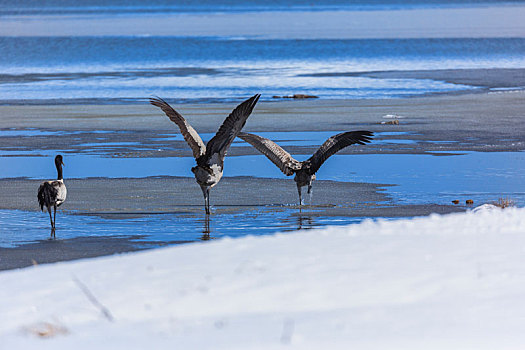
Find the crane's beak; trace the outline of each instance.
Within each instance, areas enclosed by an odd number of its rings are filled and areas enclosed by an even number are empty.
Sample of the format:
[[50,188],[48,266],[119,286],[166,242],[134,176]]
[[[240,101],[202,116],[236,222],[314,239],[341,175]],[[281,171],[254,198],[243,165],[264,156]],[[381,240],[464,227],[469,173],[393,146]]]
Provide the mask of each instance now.
[[66,166],[65,165],[63,161],[61,162],[62,166]]

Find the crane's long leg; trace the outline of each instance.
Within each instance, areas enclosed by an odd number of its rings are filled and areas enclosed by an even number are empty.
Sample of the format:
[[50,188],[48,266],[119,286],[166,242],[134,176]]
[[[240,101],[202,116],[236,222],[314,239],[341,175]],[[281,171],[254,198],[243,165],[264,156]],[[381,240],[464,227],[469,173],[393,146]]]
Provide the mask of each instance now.
[[56,224],[56,211],[57,207],[55,203],[54,207],[54,211],[53,226],[53,238],[56,238],[55,234]]
[[54,228],[54,225],[51,213],[51,208],[49,207],[47,207],[50,219],[51,228]]
[[303,204],[302,199],[301,186],[299,185],[297,185],[298,192],[299,196],[299,206],[303,206],[301,205]]
[[50,219],[51,228],[51,232],[50,237],[52,238],[54,236],[54,232],[55,228],[54,229],[54,224],[51,212],[51,207],[49,206],[47,206],[47,208]]
[[201,186],[201,190],[202,190],[205,202],[205,210],[207,215],[211,214],[210,213],[209,202],[209,187],[205,186]]

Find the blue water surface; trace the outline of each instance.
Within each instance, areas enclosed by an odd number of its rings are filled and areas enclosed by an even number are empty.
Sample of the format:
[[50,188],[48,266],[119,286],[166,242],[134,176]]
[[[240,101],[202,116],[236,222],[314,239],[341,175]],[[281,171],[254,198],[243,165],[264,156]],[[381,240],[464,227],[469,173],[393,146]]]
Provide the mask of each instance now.
[[[207,218],[204,214],[198,215],[163,214],[123,217],[107,217],[76,215],[71,212],[61,212],[57,213],[56,236],[61,240],[82,237],[122,237],[131,239],[140,248],[141,243],[148,242],[150,247],[156,243],[160,245],[191,242],[229,237],[240,237],[248,235],[265,235],[296,230],[317,228],[329,225],[336,226],[357,223],[365,219],[361,217],[320,217],[312,215],[308,212],[299,213],[297,209],[283,208],[256,208],[252,210],[233,213],[215,213]],[[0,247],[13,247],[46,239],[50,236],[49,219],[47,213],[31,212],[16,210],[0,210]]]

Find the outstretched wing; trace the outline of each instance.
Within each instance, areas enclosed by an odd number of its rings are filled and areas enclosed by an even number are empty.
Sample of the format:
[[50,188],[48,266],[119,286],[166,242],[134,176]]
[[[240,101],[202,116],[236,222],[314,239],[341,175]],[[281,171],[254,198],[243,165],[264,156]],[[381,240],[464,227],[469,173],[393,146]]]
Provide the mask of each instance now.
[[373,133],[369,131],[353,131],[349,132],[346,132],[335,135],[326,140],[323,144],[305,163],[309,163],[308,172],[311,175],[315,174],[321,166],[328,158],[342,149],[353,144],[358,144],[363,145],[370,142],[373,136]]
[[150,103],[155,106],[161,108],[171,121],[175,123],[179,128],[185,140],[191,148],[195,158],[199,158],[200,156],[204,155],[206,151],[206,147],[203,142],[201,138],[192,126],[176,111],[166,102],[160,98],[150,98]]
[[218,161],[222,162],[227,150],[233,141],[241,131],[257,102],[259,100],[260,94],[256,94],[236,107],[225,120],[213,138],[207,143],[205,160],[207,163],[211,160],[213,156],[217,154],[219,157]]
[[293,158],[290,154],[274,142],[270,140],[257,135],[240,132],[238,137],[252,145],[255,148],[262,153],[280,169],[285,175],[289,176],[301,168],[301,163]]

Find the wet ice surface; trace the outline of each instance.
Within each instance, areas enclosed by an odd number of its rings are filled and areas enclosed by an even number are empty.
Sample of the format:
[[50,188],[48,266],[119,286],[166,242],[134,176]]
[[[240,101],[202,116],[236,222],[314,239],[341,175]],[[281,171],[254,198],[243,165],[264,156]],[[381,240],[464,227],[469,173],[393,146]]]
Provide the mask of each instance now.
[[[127,131],[112,132],[104,131],[56,131],[32,129],[0,129],[0,136],[3,140],[0,144],[0,156],[26,155],[50,155],[58,152],[74,154],[94,154],[113,157],[126,156],[126,152],[149,150],[155,152],[173,151],[175,149],[188,150],[181,133],[160,133],[156,132],[146,133]],[[283,147],[291,146],[298,147],[306,147],[319,146],[330,137],[345,131],[340,129],[339,131],[326,131],[276,132],[262,132],[257,134],[274,141]],[[405,132],[375,132],[374,145],[403,144],[416,144],[414,140],[408,138],[409,134]],[[213,137],[216,133],[199,133],[205,143]],[[237,147],[242,146],[251,147],[240,139],[236,139],[231,147]],[[152,156],[163,156],[161,152]],[[136,158],[144,155],[136,154]]]
[[[5,128],[0,130],[0,137],[17,137],[24,136],[22,137],[29,136],[46,136],[59,135],[72,134],[76,134],[83,133],[80,131],[57,131],[43,130],[35,128]],[[97,130],[93,131],[90,131],[90,133],[98,134],[102,134],[115,133],[112,131],[108,131]]]
[[[286,132],[258,132],[257,135],[267,138],[277,143],[282,147],[291,146],[303,146],[320,145],[330,137],[346,131],[288,131]],[[381,139],[388,136],[407,136],[408,132],[376,132],[375,134],[374,144],[385,144],[392,143],[411,144],[416,142],[414,140],[406,139]],[[183,141],[182,134],[173,134],[171,135],[159,135],[162,137],[157,140]],[[211,133],[202,133],[201,136],[204,140],[209,140],[215,135]],[[233,146],[246,144],[241,139],[235,139]]]
[[[384,188],[394,204],[405,205],[450,204],[453,199],[472,199],[478,204],[508,197],[520,205],[525,204],[525,182],[522,175],[525,171],[525,152],[466,152],[460,154],[439,156],[427,154],[337,154],[326,161],[317,174],[318,179],[345,182],[377,183],[395,185]],[[279,207],[262,205],[226,210],[217,207],[208,224],[200,210],[195,210],[193,214],[185,212],[171,212],[159,214],[144,214],[139,217],[113,216],[88,216],[59,212],[57,220],[57,236],[61,239],[90,236],[113,236],[140,237],[135,241],[139,247],[142,242],[189,242],[207,238],[234,237],[250,234],[258,235],[328,225],[339,225],[357,222],[364,218],[312,215],[316,207],[300,212],[296,208],[283,206]],[[52,160],[55,154],[64,153],[66,166],[64,170],[65,179],[94,177],[111,178],[141,178],[155,176],[169,176],[192,177],[190,168],[196,164],[192,157],[178,156],[141,156],[142,150],[152,139],[136,141],[110,141],[105,131],[95,131],[101,137],[78,139],[78,146],[84,148],[78,152],[67,149],[44,149],[22,150],[14,145],[0,151],[0,166],[2,178],[50,179],[56,176]],[[0,210],[0,247],[10,247],[47,238],[49,234],[49,219],[46,213],[6,210]],[[225,176],[255,176],[263,178],[286,178],[266,157],[259,155],[228,156],[225,161]],[[324,132],[260,132],[261,136],[272,139],[284,147],[317,146],[339,131]],[[376,133],[373,145],[402,144],[415,144],[409,134],[401,132]],[[13,138],[64,135],[66,132],[55,132],[32,129],[5,129],[0,131],[0,136]],[[183,140],[181,134],[159,134],[155,141],[169,143]],[[120,148],[137,153],[136,157],[120,157],[114,150]],[[239,140],[232,145],[233,149],[247,145]],[[287,178],[290,183],[289,191],[296,191],[292,178]],[[306,160],[310,155],[293,155],[299,160]],[[208,140],[214,135],[204,133],[201,138]],[[316,186],[314,182],[314,204]]]

